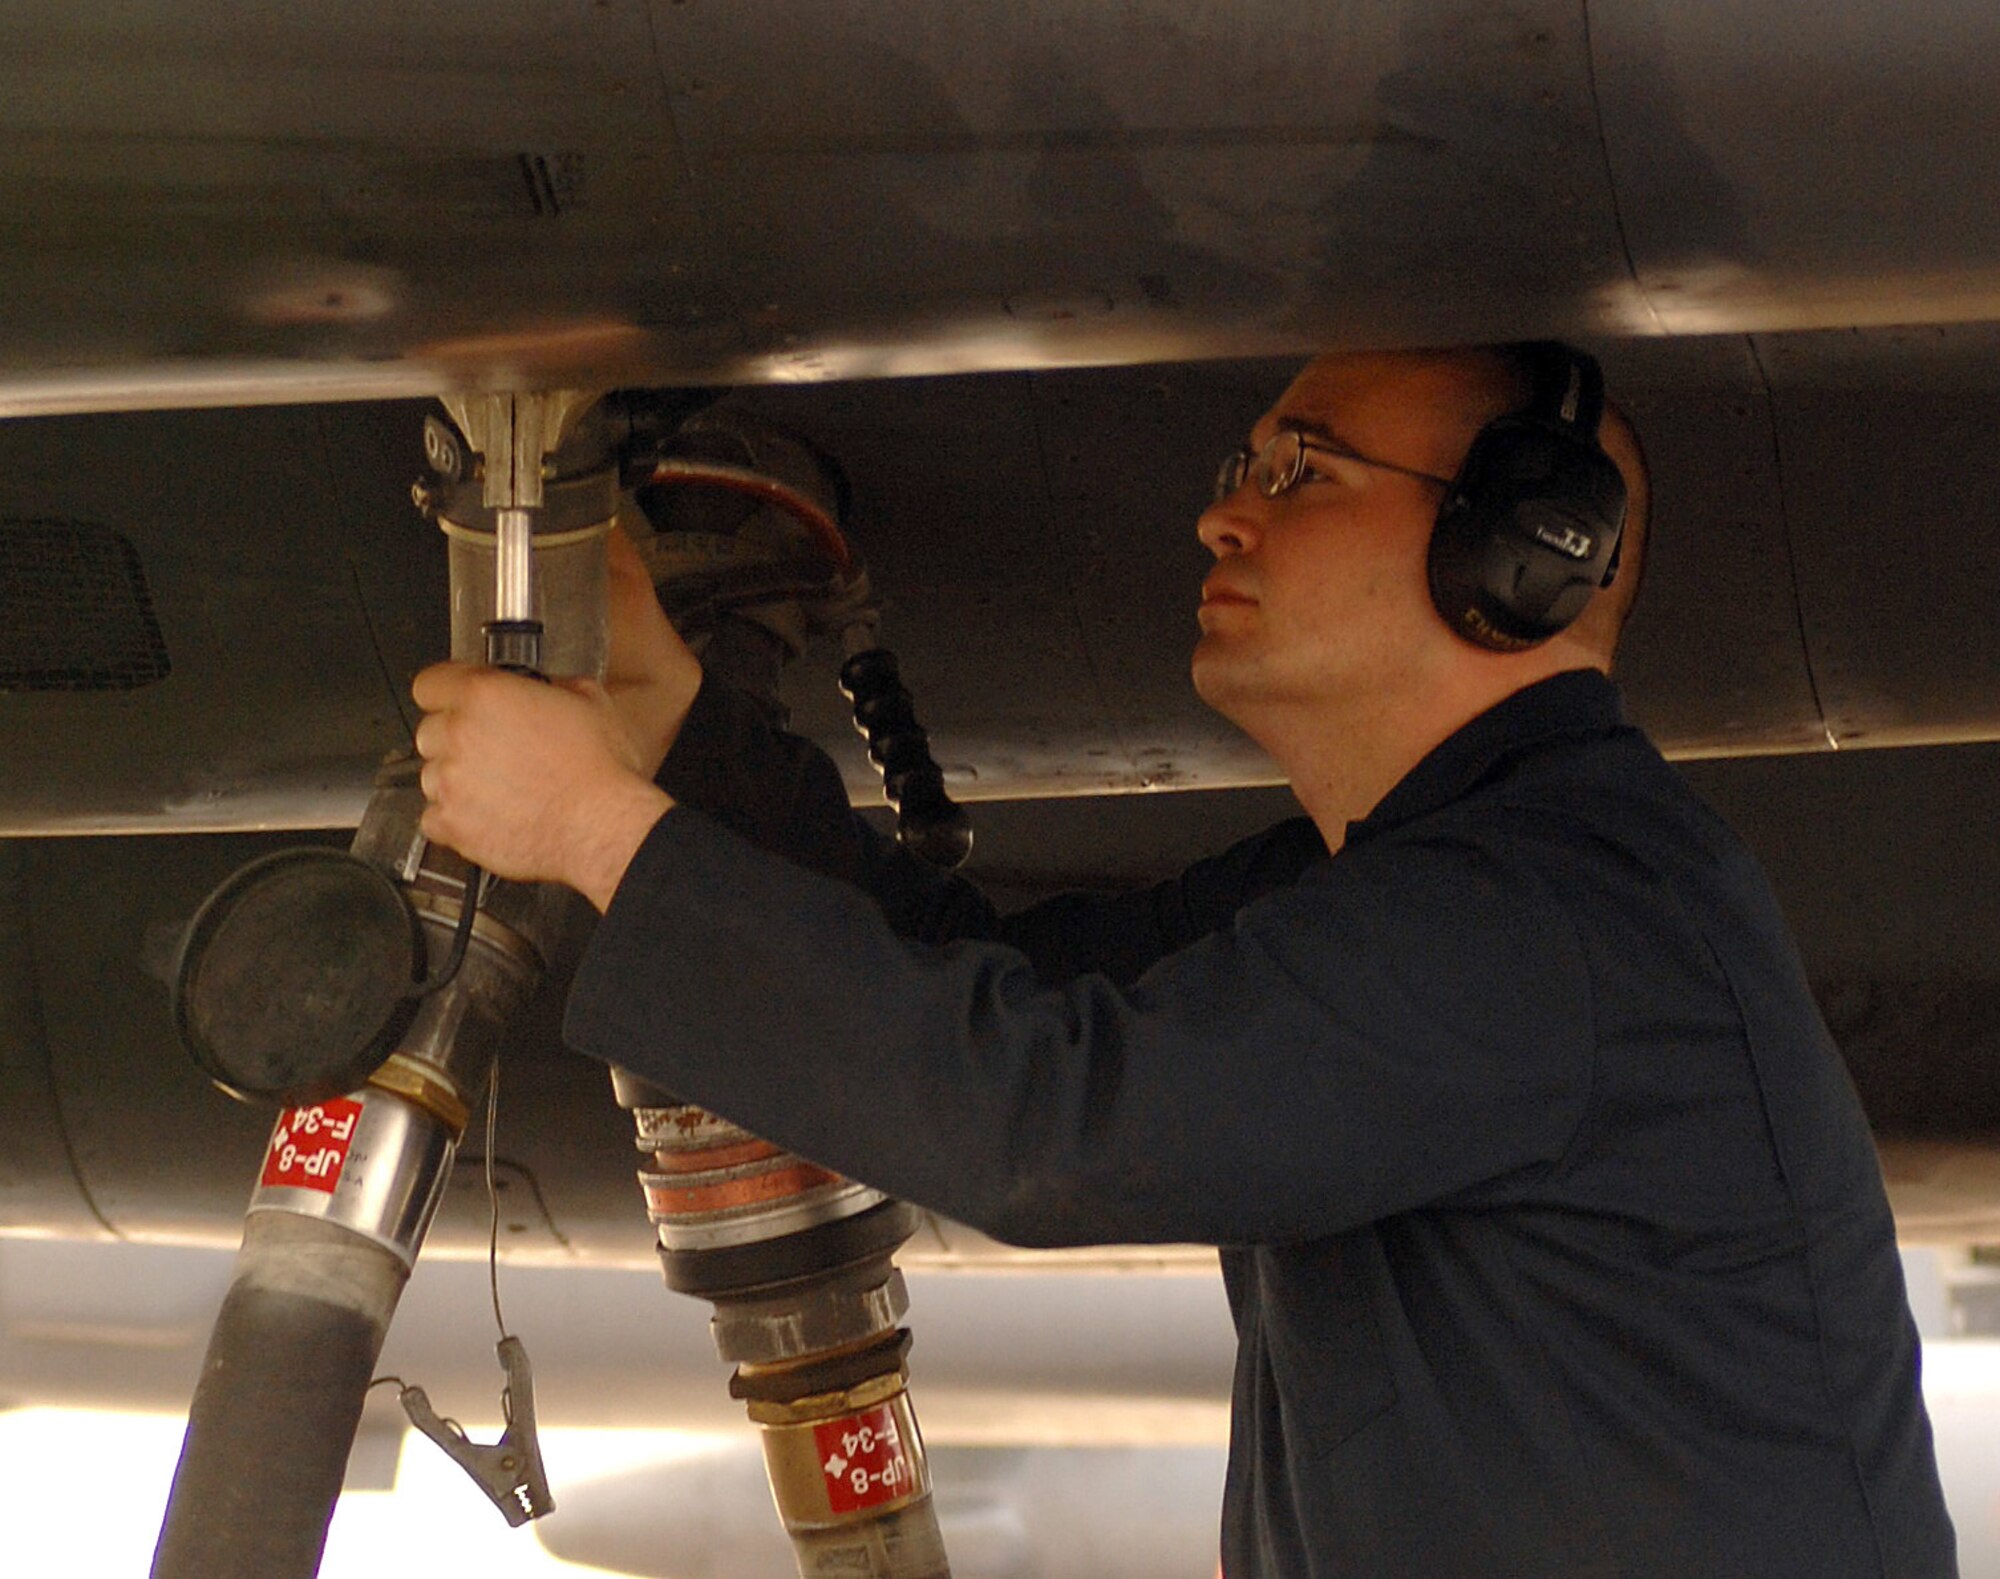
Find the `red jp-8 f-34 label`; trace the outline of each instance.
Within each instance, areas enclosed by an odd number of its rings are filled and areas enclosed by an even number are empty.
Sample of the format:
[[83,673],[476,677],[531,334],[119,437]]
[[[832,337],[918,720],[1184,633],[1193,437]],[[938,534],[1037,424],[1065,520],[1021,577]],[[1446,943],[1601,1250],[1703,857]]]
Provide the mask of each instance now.
[[907,1496],[916,1489],[916,1468],[888,1403],[832,1422],[815,1424],[814,1434],[830,1508],[835,1513],[847,1513]]
[[360,1102],[344,1098],[284,1111],[274,1129],[260,1181],[261,1186],[314,1189],[331,1194],[336,1188],[363,1108]]

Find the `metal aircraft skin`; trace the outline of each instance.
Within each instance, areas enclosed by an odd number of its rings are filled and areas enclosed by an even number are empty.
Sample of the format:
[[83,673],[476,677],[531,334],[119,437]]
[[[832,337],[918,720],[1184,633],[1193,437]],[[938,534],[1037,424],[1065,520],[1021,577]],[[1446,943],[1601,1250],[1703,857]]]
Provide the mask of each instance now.
[[[1635,715],[1718,803],[1769,866],[1877,1127],[1905,1235],[1970,1244],[2000,1236],[2000,846],[1992,837],[2000,756],[2000,210],[1986,200],[2000,172],[2000,12],[1972,1],[1830,0],[1812,19],[1712,0],[1409,0],[1373,7],[1095,0],[730,0],[360,0],[334,8],[27,0],[0,26],[0,751],[0,1231],[130,1248],[233,1241],[267,1121],[211,1092],[174,1045],[163,984],[181,929],[208,889],[253,853],[352,827],[377,762],[409,740],[408,675],[445,649],[445,553],[408,501],[429,397],[452,389],[692,386],[812,437],[846,472],[854,537],[955,793],[976,804],[975,876],[1014,896],[1152,877],[1287,810],[1268,763],[1193,700],[1185,675],[1203,554],[1192,530],[1216,463],[1311,349],[1568,336],[1597,351],[1650,456],[1658,529],[1621,673]],[[555,980],[509,1047],[499,1150],[508,1261],[589,1273],[648,1257],[629,1133],[597,1070],[557,1047]],[[1055,1416],[1087,1383],[972,1345],[962,1411],[927,1407],[927,1424]],[[798,725],[836,751],[859,803],[879,795],[820,657],[788,680]],[[1158,1323],[1167,1360],[1115,1388],[1134,1422],[1198,1394],[1211,1430],[1221,1378],[1190,1384],[1175,1320]],[[1010,1301],[1089,1334],[1130,1320],[1059,1280],[958,1306],[971,1334]],[[104,1401],[100,1384],[29,1345],[0,1381],[14,1401]],[[484,1251],[485,1199],[466,1169],[432,1239],[446,1256]],[[184,1396],[199,1349],[153,1339],[184,1371],[109,1367],[153,1403]],[[914,1260],[993,1269],[1008,1253],[939,1223]],[[619,1410],[609,1385],[576,1390],[577,1419]],[[660,1323],[700,1324],[662,1292]]]

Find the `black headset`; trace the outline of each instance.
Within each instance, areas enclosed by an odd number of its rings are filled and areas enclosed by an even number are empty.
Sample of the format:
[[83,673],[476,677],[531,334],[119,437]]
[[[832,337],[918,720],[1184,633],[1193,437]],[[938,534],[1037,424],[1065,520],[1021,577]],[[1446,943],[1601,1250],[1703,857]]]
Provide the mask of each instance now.
[[1436,609],[1457,634],[1478,646],[1501,652],[1520,651],[1555,636],[1579,616],[1595,591],[1611,585],[1618,571],[1627,499],[1622,475],[1597,442],[1604,401],[1602,372],[1593,357],[1558,342],[1533,342],[1514,348],[1532,369],[1533,395],[1527,408],[1496,418],[1478,432],[1436,518],[1428,555],[1429,586]]

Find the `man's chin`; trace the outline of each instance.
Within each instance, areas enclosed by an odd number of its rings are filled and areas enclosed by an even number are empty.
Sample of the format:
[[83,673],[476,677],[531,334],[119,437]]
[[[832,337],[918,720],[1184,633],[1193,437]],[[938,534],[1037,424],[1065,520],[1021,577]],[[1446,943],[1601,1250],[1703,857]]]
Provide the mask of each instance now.
[[1190,671],[1193,687],[1199,699],[1212,709],[1233,722],[1240,722],[1232,709],[1244,699],[1246,676],[1243,664],[1217,648],[1213,638],[1204,638],[1196,647],[1191,660]]

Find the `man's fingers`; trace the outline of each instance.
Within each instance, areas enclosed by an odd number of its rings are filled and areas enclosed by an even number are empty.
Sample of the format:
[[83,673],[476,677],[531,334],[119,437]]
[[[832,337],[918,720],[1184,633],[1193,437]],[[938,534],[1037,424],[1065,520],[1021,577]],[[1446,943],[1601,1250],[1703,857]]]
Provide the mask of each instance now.
[[444,748],[445,718],[441,713],[428,712],[420,719],[413,736],[413,746],[419,756],[427,760],[439,756]]
[[541,681],[481,664],[446,662],[430,666],[418,674],[412,682],[412,695],[419,707],[429,714],[476,713],[498,704],[496,699],[513,690],[517,699],[543,692]]
[[470,678],[479,672],[479,666],[449,661],[431,665],[418,673],[412,682],[411,693],[416,704],[426,712],[435,712],[451,705],[460,697]]
[[430,841],[452,848],[457,848],[446,834],[443,824],[443,813],[434,802],[426,805],[419,819],[419,831]]

